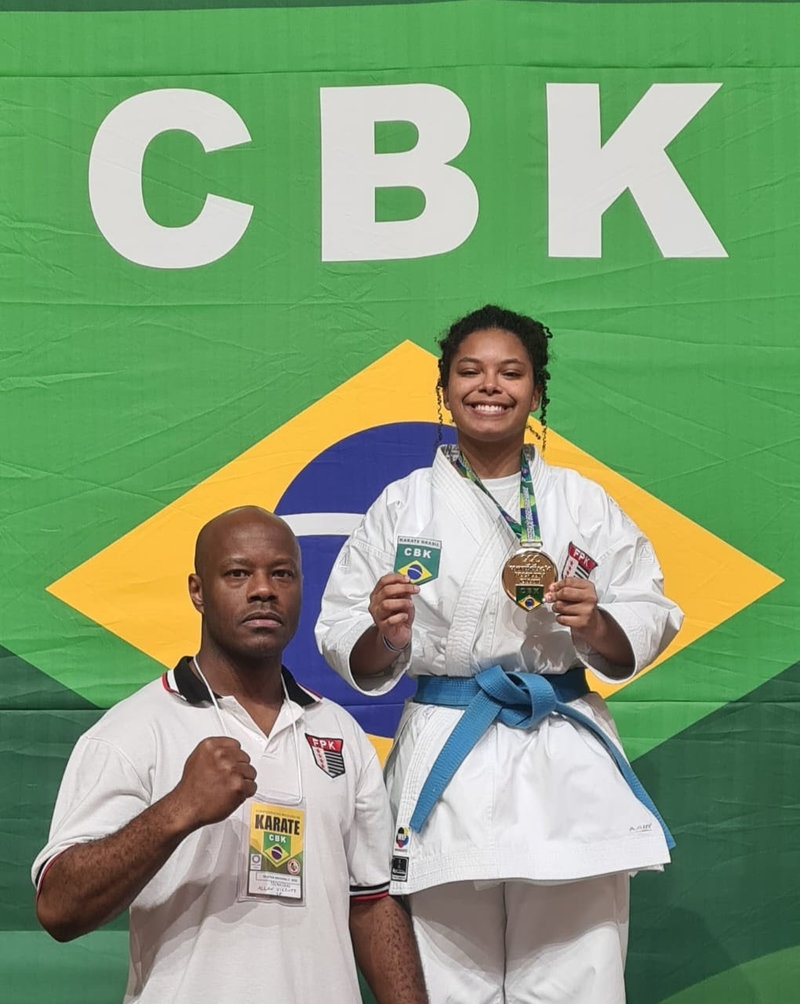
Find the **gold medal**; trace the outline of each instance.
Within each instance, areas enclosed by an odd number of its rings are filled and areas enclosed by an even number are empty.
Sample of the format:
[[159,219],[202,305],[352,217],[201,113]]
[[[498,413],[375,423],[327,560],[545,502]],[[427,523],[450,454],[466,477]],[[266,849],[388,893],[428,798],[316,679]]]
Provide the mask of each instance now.
[[543,598],[548,589],[558,578],[557,566],[541,549],[528,547],[518,550],[506,561],[502,571],[502,583],[506,594],[519,606],[528,612],[543,603]]

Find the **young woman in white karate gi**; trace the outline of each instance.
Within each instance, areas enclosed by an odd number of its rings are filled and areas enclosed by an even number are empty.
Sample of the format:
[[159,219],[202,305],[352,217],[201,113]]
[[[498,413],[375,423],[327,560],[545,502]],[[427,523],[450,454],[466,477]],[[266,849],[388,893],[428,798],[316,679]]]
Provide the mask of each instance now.
[[440,446],[432,465],[386,487],[341,551],[325,591],[316,634],[322,653],[337,672],[362,694],[386,694],[404,673],[418,679],[418,693],[406,705],[385,772],[397,826],[393,858],[393,894],[408,896],[432,1004],[622,1004],[627,940],[629,873],[660,868],[669,861],[670,833],[627,764],[605,702],[585,686],[584,666],[608,682],[630,679],[660,653],[679,629],[682,613],[663,593],[661,572],[650,543],[601,487],[569,469],[552,467],[523,439],[530,414],[538,410],[546,422],[549,329],[531,318],[489,305],[456,322],[441,342],[439,394],[457,429],[457,446]]

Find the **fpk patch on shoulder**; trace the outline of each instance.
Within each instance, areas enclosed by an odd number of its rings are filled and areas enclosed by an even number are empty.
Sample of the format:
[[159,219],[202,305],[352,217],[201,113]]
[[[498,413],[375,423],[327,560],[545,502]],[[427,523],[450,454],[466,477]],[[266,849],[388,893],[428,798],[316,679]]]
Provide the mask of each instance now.
[[306,733],[306,738],[318,767],[333,778],[343,775],[345,771],[345,764],[343,754],[343,738],[319,737]]
[[587,553],[577,546],[574,542],[570,542],[568,549],[568,556],[562,572],[562,578],[573,576],[588,579],[598,563]]
[[407,576],[413,584],[418,585],[438,578],[442,545],[441,541],[426,538],[398,537],[394,565],[394,571]]

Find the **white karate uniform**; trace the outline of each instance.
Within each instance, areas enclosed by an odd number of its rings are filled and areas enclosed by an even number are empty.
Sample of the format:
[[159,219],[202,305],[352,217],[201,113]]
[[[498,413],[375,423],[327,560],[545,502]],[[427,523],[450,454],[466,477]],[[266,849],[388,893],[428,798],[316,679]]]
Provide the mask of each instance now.
[[[338,673],[361,693],[386,694],[402,675],[471,676],[496,664],[506,670],[559,674],[583,664],[607,680],[608,664],[599,654],[576,642],[546,605],[526,613],[504,594],[500,578],[503,565],[520,544],[493,501],[454,468],[444,449],[438,451],[433,465],[387,487],[342,549],[325,590],[316,635],[322,654]],[[555,714],[530,729],[514,729],[495,723],[484,733],[450,781],[419,834],[409,831],[409,820],[431,766],[461,714],[461,710],[407,702],[385,772],[397,829],[393,894],[412,894],[448,883],[560,883],[663,866],[670,858],[658,820],[633,794],[605,748],[586,728]],[[551,467],[531,448],[528,455],[544,548],[562,575],[575,565],[575,549],[597,563],[590,575],[602,607],[626,633],[636,659],[631,676],[649,664],[677,633],[683,615],[663,594],[661,572],[650,542],[599,486],[571,470]],[[441,541],[439,576],[421,584],[415,605],[412,643],[382,677],[353,677],[348,662],[353,645],[373,622],[368,610],[369,595],[380,577],[393,570],[398,537]],[[619,743],[610,713],[600,695],[590,694],[572,704]],[[435,992],[431,1000],[462,1000],[477,1004],[479,998],[448,997]],[[430,987],[431,960],[422,955]],[[597,991],[586,998],[597,1004],[605,999]]]

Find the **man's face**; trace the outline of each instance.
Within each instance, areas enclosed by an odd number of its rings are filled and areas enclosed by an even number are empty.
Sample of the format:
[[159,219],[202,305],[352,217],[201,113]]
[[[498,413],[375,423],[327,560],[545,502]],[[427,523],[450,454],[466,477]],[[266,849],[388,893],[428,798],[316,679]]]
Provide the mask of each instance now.
[[197,572],[188,579],[192,601],[203,617],[204,634],[224,654],[248,661],[280,656],[296,631],[301,607],[302,581],[299,550],[295,537],[284,523],[257,510],[244,509],[223,516],[205,541]]

